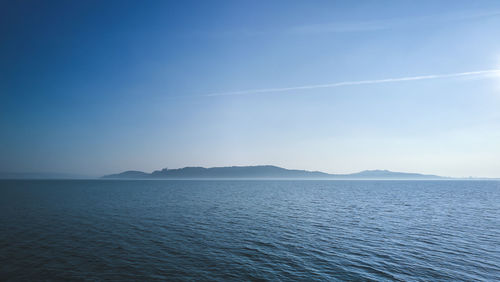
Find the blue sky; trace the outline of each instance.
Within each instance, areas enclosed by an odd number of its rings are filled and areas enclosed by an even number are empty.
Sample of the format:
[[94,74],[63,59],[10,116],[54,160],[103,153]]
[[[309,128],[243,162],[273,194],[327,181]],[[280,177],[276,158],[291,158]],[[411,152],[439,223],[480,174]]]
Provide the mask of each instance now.
[[342,173],[371,169],[384,169],[458,176],[500,177],[500,74],[492,70],[500,69],[500,3],[495,1],[141,1],[3,1],[0,5],[0,172],[55,172],[84,174],[94,176],[131,169],[150,171],[167,167],[275,164],[282,167]]

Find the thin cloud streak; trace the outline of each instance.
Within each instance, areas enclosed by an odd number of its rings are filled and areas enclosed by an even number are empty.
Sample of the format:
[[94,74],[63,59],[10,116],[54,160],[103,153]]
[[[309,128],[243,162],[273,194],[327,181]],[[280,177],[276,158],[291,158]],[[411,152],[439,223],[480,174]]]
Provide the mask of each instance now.
[[325,84],[309,85],[289,87],[277,88],[256,89],[237,91],[213,93],[200,96],[208,97],[223,96],[243,95],[265,93],[284,92],[298,90],[304,90],[326,88],[333,88],[346,86],[350,86],[374,84],[379,84],[412,81],[422,80],[439,79],[474,76],[482,76],[500,75],[500,69],[493,69],[487,70],[445,74],[437,74],[417,76],[393,78],[370,80],[348,81]]
[[335,22],[305,25],[293,27],[288,30],[289,33],[294,34],[312,34],[335,33],[360,32],[373,31],[402,28],[407,28],[415,26],[430,26],[448,23],[481,19],[500,16],[500,10],[481,11],[468,11],[457,13],[458,12],[441,15],[431,15],[409,18],[395,18],[369,21],[351,22]]

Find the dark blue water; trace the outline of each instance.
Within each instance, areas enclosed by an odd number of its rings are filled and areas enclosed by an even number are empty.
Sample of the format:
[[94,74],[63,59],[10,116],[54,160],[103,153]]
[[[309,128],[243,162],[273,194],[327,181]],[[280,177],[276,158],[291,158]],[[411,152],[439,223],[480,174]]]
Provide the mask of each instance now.
[[500,280],[500,182],[494,181],[98,181],[41,181],[0,181],[0,280],[80,280],[258,280],[455,280]]

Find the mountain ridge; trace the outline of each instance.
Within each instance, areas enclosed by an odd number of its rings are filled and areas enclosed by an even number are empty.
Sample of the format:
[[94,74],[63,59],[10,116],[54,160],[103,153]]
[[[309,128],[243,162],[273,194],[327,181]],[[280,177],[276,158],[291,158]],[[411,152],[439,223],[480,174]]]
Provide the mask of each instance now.
[[216,178],[231,179],[252,178],[285,179],[302,178],[313,179],[423,179],[427,179],[431,180],[440,179],[449,179],[451,178],[434,175],[404,172],[395,172],[387,170],[365,170],[360,172],[347,174],[331,174],[319,171],[313,171],[292,169],[288,169],[272,165],[258,165],[256,166],[236,166],[216,167],[204,168],[206,167],[195,166],[173,169],[165,168],[161,170],[156,170],[151,173],[133,170],[126,171],[121,173],[106,175],[101,178],[108,179],[205,179]]

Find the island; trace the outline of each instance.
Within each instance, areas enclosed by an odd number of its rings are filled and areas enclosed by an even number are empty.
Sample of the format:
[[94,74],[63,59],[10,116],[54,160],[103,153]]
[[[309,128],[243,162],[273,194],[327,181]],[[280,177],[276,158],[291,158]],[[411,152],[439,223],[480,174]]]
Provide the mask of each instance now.
[[370,180],[374,179],[387,180],[394,180],[398,179],[407,180],[431,180],[448,179],[450,178],[435,175],[401,172],[395,172],[387,170],[367,170],[355,173],[347,174],[333,174],[317,171],[313,171],[289,169],[271,165],[260,165],[256,166],[245,166],[213,167],[209,168],[201,167],[188,167],[173,169],[167,169],[157,170],[150,173],[132,170],[120,173],[102,176],[105,179],[343,179],[347,180],[352,179]]

